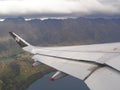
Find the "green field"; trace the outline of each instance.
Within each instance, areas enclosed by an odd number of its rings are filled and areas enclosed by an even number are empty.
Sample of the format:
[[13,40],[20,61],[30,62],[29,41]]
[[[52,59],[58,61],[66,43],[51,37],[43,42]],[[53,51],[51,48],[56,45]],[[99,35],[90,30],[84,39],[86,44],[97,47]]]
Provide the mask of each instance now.
[[22,51],[18,48],[16,49],[11,49],[7,51],[1,52],[0,61],[0,69],[1,67],[0,72],[0,90],[26,90],[27,87],[36,80],[42,77],[46,74],[51,72],[52,70],[52,69],[42,64],[40,66],[33,68],[31,67],[33,62],[35,61],[31,60],[31,55]]

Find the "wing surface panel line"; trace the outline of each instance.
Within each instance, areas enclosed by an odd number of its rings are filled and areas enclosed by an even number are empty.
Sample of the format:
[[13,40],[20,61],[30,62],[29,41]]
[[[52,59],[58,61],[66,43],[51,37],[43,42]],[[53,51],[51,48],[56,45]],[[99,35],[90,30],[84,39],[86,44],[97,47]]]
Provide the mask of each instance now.
[[55,56],[48,55],[36,53],[36,54],[33,55],[39,55],[44,56],[57,58],[69,60],[79,62],[83,62],[95,64],[100,65],[105,65],[97,62],[86,60],[79,60],[79,61],[75,59],[68,58]]
[[[87,52],[100,53],[120,53],[120,52],[116,51],[109,51],[111,52],[107,51],[76,51],[66,50],[50,50],[52,51],[59,51],[72,52],[82,52],[86,53]],[[49,50],[51,49],[42,49],[45,50]]]
[[48,55],[36,53],[36,54],[33,55],[38,55],[50,57],[56,58],[69,60],[77,62],[83,62],[88,63],[95,64],[99,65],[97,69],[96,67],[95,71],[94,69],[92,73],[91,71],[91,73],[88,77],[87,76],[85,80],[93,73],[99,68],[106,66],[111,68],[119,72],[120,72],[118,69],[116,69],[113,67],[109,65],[104,63],[100,63],[92,61],[86,60],[79,60],[79,61],[74,59],[61,57]]

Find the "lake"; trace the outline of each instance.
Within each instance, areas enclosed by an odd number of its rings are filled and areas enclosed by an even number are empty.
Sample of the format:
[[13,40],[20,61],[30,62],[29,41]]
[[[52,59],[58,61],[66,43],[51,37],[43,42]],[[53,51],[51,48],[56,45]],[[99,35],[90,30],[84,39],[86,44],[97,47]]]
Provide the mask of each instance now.
[[49,74],[44,76],[43,78],[39,79],[30,86],[27,90],[89,90],[87,86],[85,85],[87,84],[82,83],[84,82],[76,78],[69,76],[63,78],[55,81],[50,81],[49,78],[54,74],[52,73]]

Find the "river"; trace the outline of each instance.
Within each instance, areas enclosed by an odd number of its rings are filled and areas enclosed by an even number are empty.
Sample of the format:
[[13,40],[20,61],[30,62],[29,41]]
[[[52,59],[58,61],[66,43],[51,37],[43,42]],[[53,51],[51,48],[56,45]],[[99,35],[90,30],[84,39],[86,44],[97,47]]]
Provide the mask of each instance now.
[[70,76],[65,77],[61,79],[54,81],[50,81],[49,79],[53,73],[47,75],[46,74],[43,78],[39,79],[30,86],[27,90],[89,90],[87,86],[85,85],[87,84],[82,83],[84,82],[80,80]]

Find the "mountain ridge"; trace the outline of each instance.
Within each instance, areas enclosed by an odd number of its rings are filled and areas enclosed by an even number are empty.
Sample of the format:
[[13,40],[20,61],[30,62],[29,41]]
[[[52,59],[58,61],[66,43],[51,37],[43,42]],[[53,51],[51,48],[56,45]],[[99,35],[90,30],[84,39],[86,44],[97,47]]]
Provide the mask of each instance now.
[[6,43],[10,46],[11,44],[12,46],[14,42],[13,42],[8,34],[9,31],[13,31],[19,34],[20,35],[29,42],[36,45],[66,45],[83,44],[98,43],[115,42],[119,42],[120,40],[120,19],[113,19],[95,18],[81,18],[72,19],[74,18],[62,19],[48,19],[42,20],[38,19],[34,19],[26,21],[23,17],[19,17],[17,18],[7,18],[2,22],[0,22],[0,38],[1,38],[0,42],[4,44],[5,43]]

